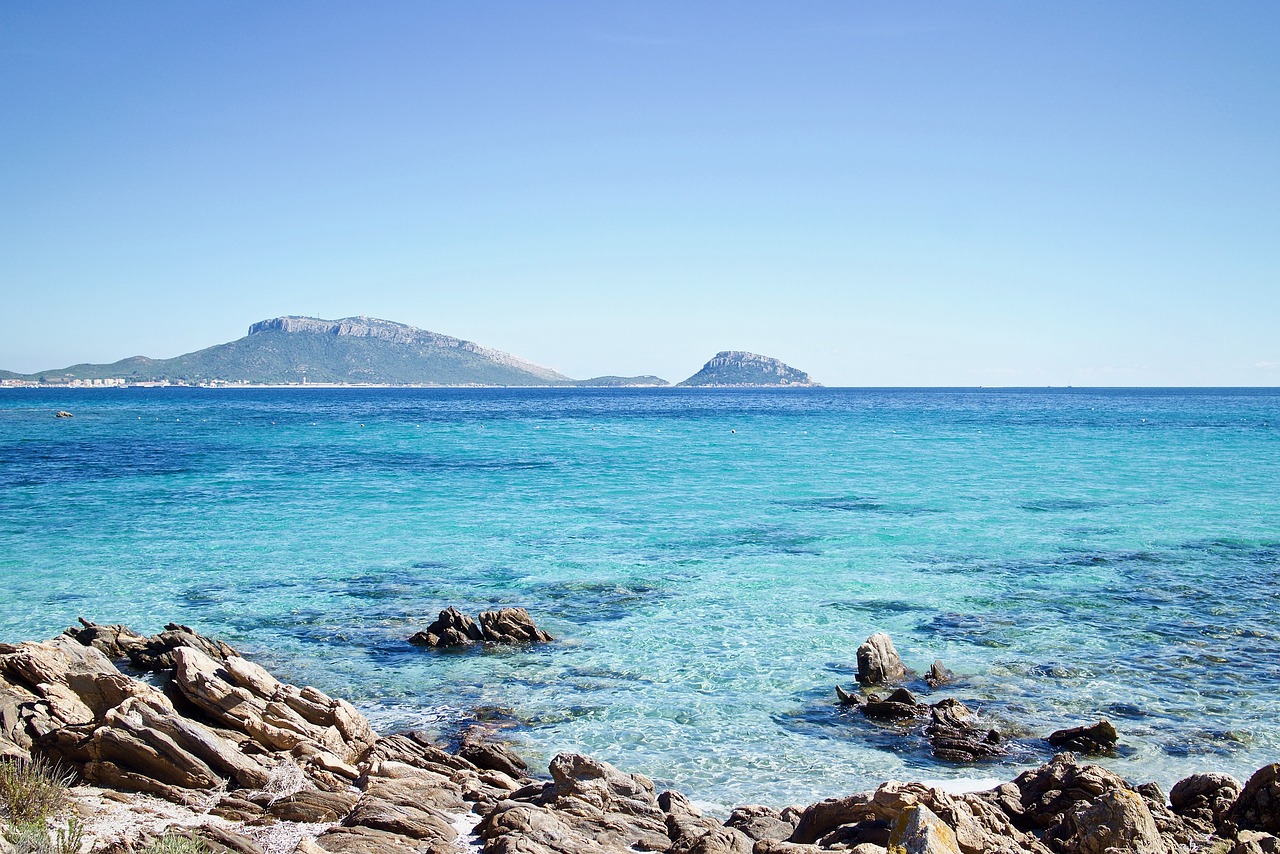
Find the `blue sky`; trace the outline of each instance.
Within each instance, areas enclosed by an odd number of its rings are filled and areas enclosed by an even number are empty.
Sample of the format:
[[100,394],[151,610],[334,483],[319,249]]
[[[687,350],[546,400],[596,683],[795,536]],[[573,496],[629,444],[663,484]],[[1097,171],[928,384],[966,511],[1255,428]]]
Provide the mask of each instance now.
[[678,381],[721,348],[774,354],[830,385],[1280,385],[1280,3],[641,3],[325,2],[43,3],[14,0],[0,5],[0,368],[28,371],[143,354],[162,358],[242,336],[250,322],[282,314],[379,316],[493,345],[574,376],[653,373]]

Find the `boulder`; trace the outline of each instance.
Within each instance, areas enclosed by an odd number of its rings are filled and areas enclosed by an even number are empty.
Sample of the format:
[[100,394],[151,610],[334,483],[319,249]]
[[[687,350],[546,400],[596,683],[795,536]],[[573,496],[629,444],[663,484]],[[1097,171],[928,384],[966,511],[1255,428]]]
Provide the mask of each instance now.
[[1068,836],[1062,832],[1056,834],[1057,838],[1066,840],[1066,847],[1081,854],[1115,854],[1120,851],[1135,854],[1169,854],[1170,850],[1161,835],[1144,798],[1136,792],[1124,789],[1114,789],[1104,793],[1090,803],[1078,805],[1066,818],[1066,824],[1073,832]]
[[408,639],[410,644],[439,648],[467,645],[484,639],[484,635],[479,625],[474,619],[451,606],[441,612],[436,620],[424,631],[416,633]]
[[479,620],[485,641],[492,643],[517,644],[545,643],[555,640],[552,636],[536,626],[525,608],[514,607],[480,613]]
[[889,636],[883,633],[874,633],[856,650],[857,664],[857,681],[863,685],[877,685],[897,683],[906,679],[907,672]]
[[1229,812],[1229,818],[1240,829],[1280,835],[1280,763],[1273,763],[1262,767],[1250,777]]
[[894,824],[888,843],[890,854],[960,854],[960,849],[955,832],[925,805],[917,804],[908,807],[901,812]]
[[1073,751],[1089,755],[1096,755],[1109,753],[1113,751],[1118,741],[1118,734],[1114,726],[1108,721],[1104,719],[1092,725],[1082,726],[1057,731],[1048,736],[1047,740],[1052,747]]
[[796,817],[790,816],[784,818],[782,813],[770,807],[758,805],[747,805],[734,809],[725,822],[725,826],[741,831],[753,840],[775,840],[779,841],[789,839],[796,829]]
[[1193,774],[1175,784],[1170,793],[1170,801],[1173,811],[1194,825],[1203,832],[1212,833],[1222,826],[1233,804],[1241,792],[1242,783],[1230,775],[1218,773]]
[[1115,773],[1092,764],[1082,764],[1070,753],[1057,755],[1048,763],[1020,774],[1011,784],[1017,793],[1015,802],[1010,802],[1008,789],[1003,786],[997,790],[1004,798],[1003,802],[1016,825],[1025,830],[1044,830],[1060,823],[1077,805],[1090,803],[1109,791],[1130,789],[1129,785]]

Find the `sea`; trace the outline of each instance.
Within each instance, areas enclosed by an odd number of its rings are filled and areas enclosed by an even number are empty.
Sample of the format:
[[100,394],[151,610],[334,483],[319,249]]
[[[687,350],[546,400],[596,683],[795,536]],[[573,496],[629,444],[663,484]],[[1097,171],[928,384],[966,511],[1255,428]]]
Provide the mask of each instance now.
[[[537,770],[559,751],[584,752],[683,792],[716,812],[744,803],[803,804],[866,789],[890,778],[970,784],[1008,778],[1051,757],[1046,734],[1108,718],[1121,734],[1116,754],[1096,760],[1134,782],[1170,784],[1192,772],[1223,771],[1241,778],[1280,757],[1280,389],[251,389],[0,389],[0,641],[51,638],[81,617],[153,633],[172,620],[225,640],[284,679],[350,699],[383,732],[416,727],[448,740],[476,721],[501,732]],[[940,659],[958,678],[937,692],[911,681],[922,702],[957,697],[1005,737],[1007,757],[963,766],[933,759],[918,726],[876,723],[836,703],[835,685],[853,690],[857,647],[873,632],[888,632],[909,668],[921,674]],[[546,646],[435,652],[406,643],[448,605],[469,612],[520,605],[559,640]]]

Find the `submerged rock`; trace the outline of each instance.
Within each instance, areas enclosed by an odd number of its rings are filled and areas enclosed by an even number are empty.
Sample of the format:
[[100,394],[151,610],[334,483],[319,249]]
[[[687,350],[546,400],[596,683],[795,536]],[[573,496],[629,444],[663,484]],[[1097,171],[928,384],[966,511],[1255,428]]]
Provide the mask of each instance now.
[[925,675],[924,680],[930,688],[935,689],[951,683],[955,680],[955,674],[944,666],[940,660],[935,660],[931,666],[929,672]]
[[888,634],[878,632],[871,635],[857,650],[857,681],[863,685],[880,685],[901,682],[906,678],[907,672]]

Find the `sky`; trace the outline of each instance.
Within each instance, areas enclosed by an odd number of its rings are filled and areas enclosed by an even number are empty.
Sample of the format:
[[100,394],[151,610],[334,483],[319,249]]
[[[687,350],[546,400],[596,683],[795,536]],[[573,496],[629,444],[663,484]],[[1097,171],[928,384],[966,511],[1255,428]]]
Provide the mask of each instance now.
[[244,336],[250,323],[277,315],[376,316],[475,341],[582,378],[605,374],[688,377],[718,350],[741,349],[775,356],[831,386],[1280,386],[1280,4],[1273,2],[555,2],[58,2],[11,0],[0,5],[0,369],[27,372],[138,355],[168,357]]

